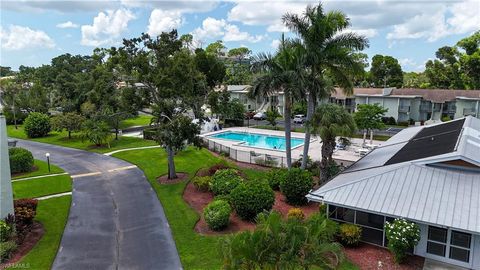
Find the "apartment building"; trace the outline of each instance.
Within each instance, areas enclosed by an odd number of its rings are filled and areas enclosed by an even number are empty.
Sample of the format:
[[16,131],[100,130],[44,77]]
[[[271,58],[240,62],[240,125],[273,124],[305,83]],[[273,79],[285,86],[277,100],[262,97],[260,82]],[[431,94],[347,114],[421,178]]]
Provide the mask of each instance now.
[[[390,88],[355,88],[352,95],[346,95],[339,89],[331,95],[328,102],[335,103],[345,107],[350,112],[355,112],[356,108],[358,104],[378,104],[387,109],[386,117],[393,117],[396,121],[400,122],[412,120],[416,122],[420,122],[430,120],[439,120],[447,116],[453,119],[469,116],[480,118],[480,90],[457,90],[435,89],[422,89],[404,88],[400,89]],[[269,109],[277,110],[281,114],[283,114],[284,108],[284,97],[282,91],[268,97],[257,97],[251,100],[248,95],[251,85],[229,85],[228,88],[232,99],[237,99],[245,105],[245,109],[249,111],[265,111]],[[327,102],[327,99],[319,102]]]

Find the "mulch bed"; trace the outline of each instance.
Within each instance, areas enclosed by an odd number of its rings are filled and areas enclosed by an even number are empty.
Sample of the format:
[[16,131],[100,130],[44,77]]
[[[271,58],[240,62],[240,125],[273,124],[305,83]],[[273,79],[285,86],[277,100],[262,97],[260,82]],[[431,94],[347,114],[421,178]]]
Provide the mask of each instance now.
[[4,269],[6,266],[11,265],[21,260],[37,243],[41,239],[45,232],[44,228],[40,222],[34,222],[30,228],[30,230],[25,237],[21,245],[18,246],[16,250],[8,261],[0,265],[0,269]]
[[379,270],[377,269],[386,270],[419,270],[423,269],[424,262],[424,258],[417,256],[409,256],[404,264],[399,265],[394,262],[393,256],[388,249],[364,243],[362,243],[357,247],[352,248],[348,247],[345,248],[345,253],[348,259],[358,266],[362,270]]
[[177,172],[177,178],[172,180],[170,179],[168,179],[168,174],[158,177],[157,180],[160,184],[174,184],[182,182],[188,179],[189,178],[187,173]]
[[[215,198],[211,192],[204,192],[198,191],[192,183],[189,183],[186,187],[183,194],[183,199],[201,216],[195,227],[195,231],[202,234],[213,235],[218,235],[231,233],[240,231],[251,230],[255,228],[256,224],[252,222],[242,220],[233,212],[230,217],[230,223],[228,227],[221,231],[214,231],[209,229],[203,217],[203,209]],[[277,191],[275,194],[275,202],[273,208],[273,210],[279,211],[282,215],[286,216],[289,209],[294,208],[286,203],[283,194]],[[308,204],[300,207],[307,217],[318,211],[319,207],[317,203],[312,202]]]

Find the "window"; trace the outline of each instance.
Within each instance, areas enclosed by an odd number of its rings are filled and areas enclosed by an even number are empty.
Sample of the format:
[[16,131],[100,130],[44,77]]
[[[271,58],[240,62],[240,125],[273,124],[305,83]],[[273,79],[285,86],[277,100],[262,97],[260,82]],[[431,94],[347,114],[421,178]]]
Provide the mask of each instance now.
[[356,217],[356,222],[357,224],[366,226],[379,229],[383,229],[384,225],[384,216],[369,213],[358,211],[357,210]]
[[471,239],[471,235],[469,234],[451,230],[450,247],[450,249],[449,258],[469,263],[470,253]]
[[447,257],[451,259],[468,263],[470,260],[471,234],[461,232],[432,226],[429,226],[428,232],[427,249],[427,253],[443,257]]
[[332,206],[334,205],[330,205],[329,208],[329,215],[331,219],[334,219],[339,221],[343,221],[347,222],[354,223],[354,219],[355,211],[347,208]]

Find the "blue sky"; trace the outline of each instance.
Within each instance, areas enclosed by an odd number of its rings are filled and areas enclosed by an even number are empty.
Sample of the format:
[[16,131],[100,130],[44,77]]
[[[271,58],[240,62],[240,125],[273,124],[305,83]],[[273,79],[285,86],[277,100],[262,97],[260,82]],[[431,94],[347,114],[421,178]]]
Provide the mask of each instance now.
[[[19,65],[36,66],[49,63],[52,58],[63,53],[80,54],[90,54],[95,47],[120,46],[122,38],[138,37],[143,31],[154,35],[177,27],[180,34],[189,33],[193,34],[198,46],[205,46],[218,39],[224,40],[228,48],[246,46],[254,52],[273,51],[282,32],[289,32],[282,24],[280,18],[286,12],[301,13],[308,4],[318,2],[300,1],[245,0],[239,1],[150,1],[128,0],[106,1],[9,1],[1,0],[0,57],[0,65],[17,69]],[[480,1],[476,0],[443,1],[425,0],[421,1],[363,0],[349,1],[332,0],[323,2],[326,10],[341,10],[350,17],[352,25],[351,31],[368,36],[371,47],[364,51],[371,57],[376,54],[385,54],[397,57],[405,71],[420,71],[424,69],[424,62],[435,57],[435,50],[442,46],[453,45],[460,39],[480,29]]]

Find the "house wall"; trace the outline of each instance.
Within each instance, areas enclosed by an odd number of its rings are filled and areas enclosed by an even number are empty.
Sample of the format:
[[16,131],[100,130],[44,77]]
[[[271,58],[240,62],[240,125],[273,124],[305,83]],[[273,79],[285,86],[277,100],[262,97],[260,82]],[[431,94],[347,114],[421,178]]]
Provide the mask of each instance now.
[[468,114],[463,114],[467,111],[471,110],[474,116],[478,117],[478,101],[474,100],[470,100],[458,99],[456,102],[456,107],[457,109],[455,114],[455,118],[460,118],[467,115]]

